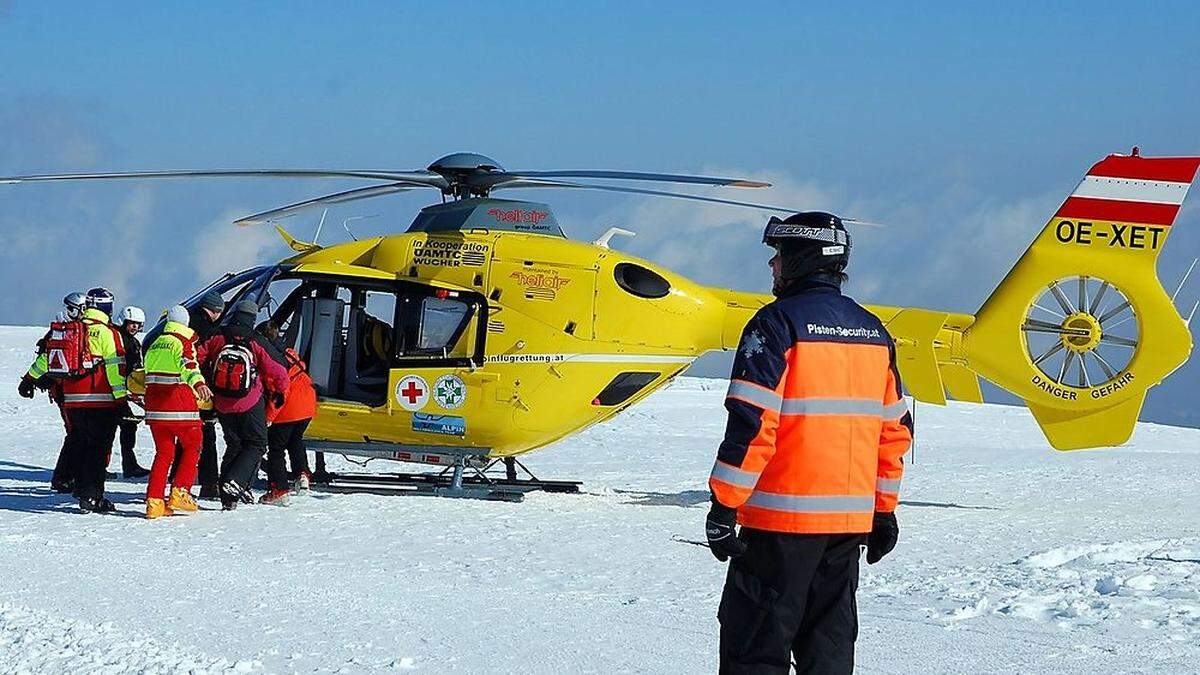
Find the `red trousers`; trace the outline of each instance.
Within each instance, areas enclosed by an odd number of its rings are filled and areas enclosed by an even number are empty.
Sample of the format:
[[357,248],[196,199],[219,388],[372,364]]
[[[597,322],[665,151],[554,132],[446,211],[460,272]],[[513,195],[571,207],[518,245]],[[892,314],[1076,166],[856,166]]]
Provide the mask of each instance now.
[[148,483],[147,498],[163,498],[166,491],[166,486],[172,463],[175,458],[176,440],[182,448],[179,467],[177,467],[173,487],[190,490],[196,478],[200,449],[202,442],[202,423],[198,420],[194,422],[148,423],[155,443],[156,454],[152,465]]

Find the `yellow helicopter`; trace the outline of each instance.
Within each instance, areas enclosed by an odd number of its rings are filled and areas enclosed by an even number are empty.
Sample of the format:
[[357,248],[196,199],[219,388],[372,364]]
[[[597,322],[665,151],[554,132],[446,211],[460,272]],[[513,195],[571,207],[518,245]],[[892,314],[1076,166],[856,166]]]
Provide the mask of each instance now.
[[[241,218],[240,225],[274,221],[306,209],[421,188],[440,189],[443,202],[422,209],[405,233],[324,246],[300,241],[277,227],[295,255],[275,264],[227,275],[183,303],[189,306],[214,289],[228,300],[254,299],[306,361],[319,394],[319,414],[306,432],[312,451],[446,466],[443,475],[397,474],[392,478],[417,492],[510,499],[532,488],[574,490],[577,482],[516,479],[514,458],[612,417],[671,381],[706,351],[736,349],[744,324],[771,296],[703,286],[653,263],[610,248],[611,237],[628,232],[614,228],[592,243],[568,240],[545,203],[495,199],[492,191],[515,188],[575,188],[674,197],[787,212],[793,209],[590,182],[599,179],[664,182],[749,188],[767,184],[736,179],[609,171],[505,171],[494,159],[456,152],[419,171],[181,171],[0,177],[0,183],[85,179],[236,176],[362,178],[383,182]],[[919,401],[944,405],[948,398],[981,403],[980,376],[1023,398],[1052,445],[1061,450],[1117,445],[1129,439],[1147,391],[1185,362],[1191,350],[1190,330],[1156,276],[1155,263],[1195,174],[1200,158],[1148,158],[1113,154],[1095,165],[975,315],[916,308],[869,306],[895,338],[901,375],[909,395]],[[368,490],[382,478],[340,475],[334,483]],[[499,479],[483,469],[504,460],[508,475]]]

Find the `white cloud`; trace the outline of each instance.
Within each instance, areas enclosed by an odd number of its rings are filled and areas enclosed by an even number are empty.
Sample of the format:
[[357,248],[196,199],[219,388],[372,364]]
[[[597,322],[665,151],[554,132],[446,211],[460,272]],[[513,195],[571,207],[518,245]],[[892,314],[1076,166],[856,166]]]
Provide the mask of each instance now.
[[102,244],[101,248],[104,252],[103,264],[97,272],[103,284],[117,297],[118,306],[122,306],[125,298],[129,297],[144,266],[152,263],[142,251],[145,236],[152,225],[155,199],[151,188],[145,185],[138,185],[120,203],[111,223],[98,237]]
[[273,227],[266,225],[238,227],[231,222],[251,210],[239,207],[225,210],[221,215],[195,235],[193,261],[199,282],[205,284],[230,271],[238,271],[255,265],[275,261],[266,255],[274,249],[280,248],[280,237]]

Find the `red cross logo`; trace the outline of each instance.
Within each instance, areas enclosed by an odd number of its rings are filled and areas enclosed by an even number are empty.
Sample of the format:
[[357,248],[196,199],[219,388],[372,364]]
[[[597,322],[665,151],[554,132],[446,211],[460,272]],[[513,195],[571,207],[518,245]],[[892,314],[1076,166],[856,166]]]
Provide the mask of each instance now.
[[395,401],[404,409],[410,411],[418,411],[424,408],[429,398],[430,390],[426,381],[418,375],[406,375],[396,385],[394,391]]
[[424,390],[417,385],[415,381],[409,381],[405,387],[400,393],[401,396],[407,399],[410,405],[415,405],[420,398],[425,394]]

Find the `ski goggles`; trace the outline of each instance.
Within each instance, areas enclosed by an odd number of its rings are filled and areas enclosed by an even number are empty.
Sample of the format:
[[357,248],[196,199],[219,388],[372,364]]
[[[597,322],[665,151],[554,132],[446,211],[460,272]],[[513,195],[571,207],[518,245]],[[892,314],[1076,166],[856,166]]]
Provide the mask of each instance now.
[[776,217],[772,216],[765,227],[762,242],[772,246],[785,239],[797,239],[818,241],[838,245],[851,246],[851,238],[849,232],[832,228],[789,224]]

